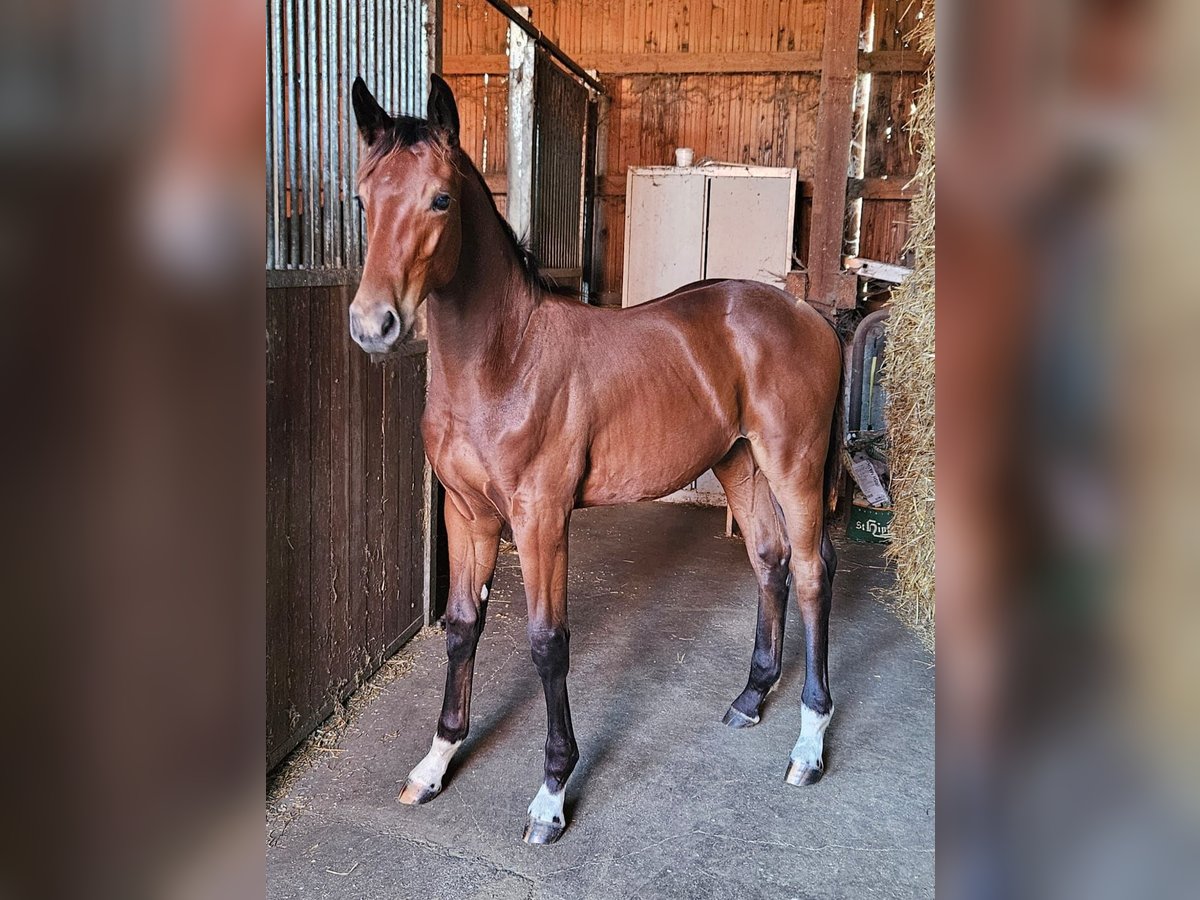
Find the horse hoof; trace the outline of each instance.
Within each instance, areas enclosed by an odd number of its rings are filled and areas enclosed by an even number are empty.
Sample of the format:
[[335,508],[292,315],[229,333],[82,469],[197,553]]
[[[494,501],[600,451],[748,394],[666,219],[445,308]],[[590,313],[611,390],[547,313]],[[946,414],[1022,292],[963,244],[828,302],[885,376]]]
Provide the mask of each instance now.
[[733,728],[746,728],[751,727],[759,723],[760,719],[757,715],[752,718],[748,716],[731,706],[723,718],[723,724]]
[[421,805],[430,801],[441,793],[441,785],[433,786],[427,785],[408,779],[398,798],[400,803],[412,806]]
[[819,781],[823,777],[824,771],[823,763],[813,767],[791,759],[784,779],[787,783],[798,786],[804,786],[811,785]]
[[523,841],[528,844],[535,845],[551,844],[557,841],[565,831],[566,825],[557,821],[546,822],[530,817],[527,821],[523,834]]

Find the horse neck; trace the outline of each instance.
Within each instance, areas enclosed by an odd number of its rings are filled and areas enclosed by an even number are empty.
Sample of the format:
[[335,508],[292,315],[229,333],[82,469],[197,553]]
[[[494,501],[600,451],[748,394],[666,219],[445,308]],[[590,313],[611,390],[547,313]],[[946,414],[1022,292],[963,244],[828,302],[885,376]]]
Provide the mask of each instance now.
[[433,378],[438,378],[440,369],[455,373],[478,372],[483,365],[495,370],[498,361],[512,357],[541,294],[540,289],[532,285],[481,178],[474,171],[466,170],[461,198],[462,243],[457,271],[450,283],[429,296],[428,329]]

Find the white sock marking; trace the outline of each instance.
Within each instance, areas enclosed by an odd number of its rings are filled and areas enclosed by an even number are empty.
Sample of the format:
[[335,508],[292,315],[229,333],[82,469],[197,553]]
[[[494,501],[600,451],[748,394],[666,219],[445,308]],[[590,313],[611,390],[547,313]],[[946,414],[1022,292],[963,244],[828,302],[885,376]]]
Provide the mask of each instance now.
[[528,808],[529,815],[536,821],[547,823],[551,822],[565,826],[564,802],[565,796],[565,788],[557,793],[552,793],[544,783]]
[[435,735],[430,751],[409,774],[409,780],[440,791],[442,779],[450,761],[462,741],[452,743]]
[[791,759],[798,764],[814,769],[822,767],[823,736],[833,714],[833,707],[826,715],[820,715],[802,703],[800,735],[791,754]]

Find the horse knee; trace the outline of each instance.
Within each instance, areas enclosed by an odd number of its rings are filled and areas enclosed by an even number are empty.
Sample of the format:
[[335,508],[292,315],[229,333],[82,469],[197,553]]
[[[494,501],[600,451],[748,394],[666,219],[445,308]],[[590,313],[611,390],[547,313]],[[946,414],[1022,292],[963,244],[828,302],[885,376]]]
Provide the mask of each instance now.
[[454,665],[465,663],[474,655],[482,627],[482,618],[472,609],[447,611],[445,626],[447,638],[447,656],[450,663]]
[[569,629],[560,626],[546,627],[531,625],[528,630],[533,662],[543,682],[565,678],[569,669]]

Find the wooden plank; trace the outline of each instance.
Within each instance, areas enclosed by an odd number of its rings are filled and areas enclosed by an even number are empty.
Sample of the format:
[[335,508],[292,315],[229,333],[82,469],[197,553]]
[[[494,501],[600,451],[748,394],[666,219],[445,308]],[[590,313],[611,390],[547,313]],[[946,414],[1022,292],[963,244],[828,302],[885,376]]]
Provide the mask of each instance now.
[[907,241],[909,226],[908,219],[911,205],[908,201],[863,200],[858,256],[893,264],[904,264],[904,248]]
[[912,0],[873,0],[875,19],[875,49],[884,51],[912,49],[912,34],[918,23],[923,4]]
[[379,654],[386,638],[383,597],[385,521],[387,498],[384,492],[383,463],[383,432],[384,428],[382,363],[371,360],[365,373],[364,432],[364,494],[365,516],[364,543],[365,567],[363,589],[366,605],[366,628],[360,676],[365,677]]
[[917,186],[910,183],[912,178],[905,176],[894,177],[869,177],[861,179],[852,180],[850,184],[850,196],[858,196],[866,200],[903,200],[912,201],[920,190]]
[[872,78],[866,136],[864,168],[866,176],[910,176],[915,173],[920,147],[910,140],[908,125],[913,101],[923,79],[921,74],[879,75]]
[[857,279],[841,268],[846,203],[847,175],[853,119],[852,103],[857,73],[858,42],[863,0],[829,0],[826,11],[822,64],[823,71],[817,120],[817,153],[813,181],[814,190],[809,254],[810,290],[814,296],[839,308],[853,308],[856,299]]
[[311,429],[308,361],[310,288],[288,288],[287,292],[286,333],[283,373],[286,395],[286,419],[284,431],[287,448],[288,481],[284,535],[285,546],[287,623],[290,633],[288,661],[287,711],[290,734],[313,714],[315,704],[312,625],[310,599],[311,507]]
[[[848,197],[876,200],[904,200],[909,201],[915,198],[920,189],[916,185],[910,183],[911,179],[907,177],[870,177],[861,179],[848,179]],[[811,199],[813,195],[813,184],[806,181],[800,185],[800,192],[803,197]]]
[[404,515],[401,524],[401,540],[403,551],[400,571],[403,594],[400,605],[402,634],[414,625],[424,625],[424,451],[420,428],[420,423],[424,405],[425,371],[426,356],[421,354],[403,358],[400,379],[403,401],[399,432],[403,439],[400,443],[401,470],[399,482],[400,508]]
[[494,195],[499,194],[507,194],[508,190],[508,178],[507,173],[485,173],[484,180],[488,188]]
[[507,118],[508,76],[489,76],[488,81],[484,88],[484,96],[486,111],[486,120],[484,134],[486,149],[486,164],[483,169],[487,173],[504,173],[507,169]]
[[331,287],[308,288],[309,306],[308,350],[307,354],[310,432],[310,563],[309,584],[312,697],[313,713],[329,704],[335,692],[335,676],[332,670],[334,617],[332,600],[333,538],[331,531],[331,505],[330,388],[332,384],[332,338],[329,308],[337,297],[337,288]]
[[[585,52],[574,58],[584,69],[595,69],[603,75],[696,74],[731,73],[819,72],[821,68],[820,53],[813,51],[748,51],[742,52],[693,53],[689,52],[639,52],[635,53]],[[454,75],[508,74],[509,59],[502,54],[445,57],[443,64],[444,73]]]
[[352,630],[349,618],[350,572],[349,534],[350,502],[350,413],[349,376],[351,353],[359,350],[349,339],[346,321],[347,310],[353,295],[350,286],[337,287],[326,312],[329,323],[331,361],[330,404],[329,412],[331,507],[330,511],[331,591],[332,619],[336,632],[330,652],[330,669],[335,678],[339,695],[345,692],[351,677],[350,636]]
[[[583,52],[575,59],[586,69],[595,69],[603,76],[615,75],[757,73],[804,73],[819,74],[822,70],[820,51],[802,50],[798,51],[759,51],[704,53],[690,52],[640,53],[606,52]],[[930,56],[912,51],[865,51],[859,54],[858,72],[883,74],[922,73],[928,69]],[[508,57],[504,54],[473,54],[446,57],[443,62],[443,74],[450,76],[502,76],[508,74]]]
[[347,465],[349,486],[348,553],[349,562],[348,577],[349,587],[347,601],[349,681],[356,684],[363,668],[363,648],[367,645],[370,588],[367,519],[369,505],[366,464],[366,439],[369,426],[366,403],[371,365],[368,356],[355,345],[348,349],[349,375],[347,390],[349,400]]
[[444,56],[442,74],[446,76],[491,75],[506,75],[508,71],[508,56],[502,54],[480,54]]
[[287,712],[287,680],[291,630],[289,626],[287,553],[287,498],[289,477],[287,427],[288,416],[286,375],[287,289],[276,288],[267,290],[266,416],[267,420],[266,508],[266,746],[268,765],[275,755],[282,752],[291,732]]
[[928,69],[931,59],[930,55],[911,50],[898,50],[894,51],[881,50],[872,52],[860,52],[859,57],[858,70],[864,73],[923,73]]
[[861,277],[885,281],[895,284],[900,284],[912,274],[912,268],[863,258],[850,256],[845,258],[846,268]]

